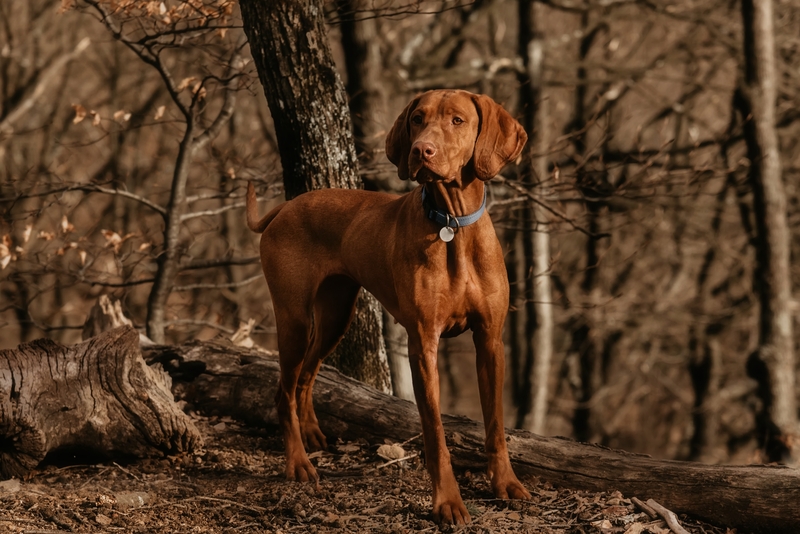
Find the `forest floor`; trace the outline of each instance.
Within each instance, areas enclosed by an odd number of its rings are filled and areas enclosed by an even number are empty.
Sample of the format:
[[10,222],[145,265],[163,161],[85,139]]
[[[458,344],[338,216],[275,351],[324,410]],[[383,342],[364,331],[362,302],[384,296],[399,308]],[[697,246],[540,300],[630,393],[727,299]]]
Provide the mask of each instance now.
[[[71,532],[100,533],[318,533],[351,532],[398,534],[419,532],[508,533],[584,533],[669,534],[664,521],[649,518],[619,493],[592,493],[557,489],[535,479],[522,479],[534,497],[528,502],[494,500],[484,473],[458,472],[457,477],[472,520],[468,527],[438,527],[432,520],[429,478],[419,457],[392,463],[379,456],[376,447],[358,443],[337,443],[327,452],[312,456],[322,475],[319,487],[309,483],[291,483],[284,480],[282,443],[275,431],[244,427],[228,419],[197,417],[195,421],[206,441],[205,449],[193,455],[152,460],[76,464],[74,456],[41,467],[25,480],[0,481],[0,532],[35,534]],[[731,534],[736,531],[681,518],[684,529],[693,534]],[[402,445],[407,457],[420,452],[420,438]]]

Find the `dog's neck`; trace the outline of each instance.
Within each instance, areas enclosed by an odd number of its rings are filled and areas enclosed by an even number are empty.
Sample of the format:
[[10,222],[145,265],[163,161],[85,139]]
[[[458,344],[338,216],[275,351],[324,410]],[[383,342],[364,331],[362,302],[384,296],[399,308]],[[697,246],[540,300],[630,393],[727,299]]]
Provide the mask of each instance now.
[[465,185],[454,182],[446,182],[438,181],[425,183],[426,195],[433,200],[435,207],[453,216],[462,217],[473,213],[480,209],[484,199],[484,182],[478,179],[469,180]]

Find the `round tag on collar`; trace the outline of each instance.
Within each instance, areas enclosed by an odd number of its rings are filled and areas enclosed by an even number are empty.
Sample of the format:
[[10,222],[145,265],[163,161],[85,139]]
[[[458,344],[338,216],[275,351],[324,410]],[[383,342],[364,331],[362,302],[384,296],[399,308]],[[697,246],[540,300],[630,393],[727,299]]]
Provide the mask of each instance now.
[[448,226],[445,226],[440,229],[439,235],[440,239],[446,243],[451,241],[454,239],[455,233],[454,229]]

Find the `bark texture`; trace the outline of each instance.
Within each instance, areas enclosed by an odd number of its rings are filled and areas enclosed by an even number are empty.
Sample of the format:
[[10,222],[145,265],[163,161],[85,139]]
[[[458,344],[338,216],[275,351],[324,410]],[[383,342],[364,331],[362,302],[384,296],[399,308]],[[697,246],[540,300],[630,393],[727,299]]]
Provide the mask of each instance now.
[[[758,533],[795,533],[800,520],[800,472],[791,468],[772,466],[711,466],[686,462],[655,460],[649,457],[575,442],[566,439],[540,437],[521,430],[507,430],[509,451],[517,474],[536,476],[561,486],[593,491],[618,490],[627,496],[656,500],[675,512],[688,514],[707,521]],[[255,351],[237,349],[216,344],[199,342],[177,347],[156,347],[150,350],[148,360],[161,362],[172,371],[176,392],[200,409],[230,415],[256,426],[276,426],[277,418],[272,400],[278,385],[278,362]],[[329,366],[323,366],[315,385],[315,408],[322,430],[329,436],[383,443],[387,439],[399,442],[413,438],[421,432],[417,408],[413,403],[384,394],[344,376]],[[443,420],[454,465],[475,471],[485,469],[483,424],[461,417],[444,415]]]
[[[346,91],[332,57],[324,24],[324,12],[321,0],[279,0],[267,3],[254,0],[240,1],[244,27],[274,123],[283,170],[286,199],[291,199],[309,190],[325,188],[361,188]],[[375,298],[362,290],[358,298],[355,316],[344,339],[335,352],[332,361],[341,362],[343,372],[356,376],[385,391],[391,388],[385,345],[382,334],[382,311]]]
[[192,423],[173,401],[170,377],[160,369],[148,367],[141,356],[138,332],[131,327],[119,327],[69,348],[44,338],[20,346],[16,349],[0,351],[0,478],[24,476],[51,452],[63,450],[107,456],[157,456],[191,451],[202,445],[202,438]]
[[254,0],[240,1],[244,27],[274,123],[283,168],[285,193],[287,201],[309,190],[324,188],[359,188],[358,168],[351,122],[345,89],[330,52],[324,22],[324,13],[321,1],[279,0],[267,3]]

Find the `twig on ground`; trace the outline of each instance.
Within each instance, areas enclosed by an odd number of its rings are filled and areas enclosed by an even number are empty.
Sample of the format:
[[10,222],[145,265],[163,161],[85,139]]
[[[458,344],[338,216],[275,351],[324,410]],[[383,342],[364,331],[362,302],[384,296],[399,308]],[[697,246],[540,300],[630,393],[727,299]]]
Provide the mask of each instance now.
[[404,457],[391,460],[377,466],[376,469],[381,469],[390,465],[407,460],[418,457],[420,453],[413,453]]
[[655,510],[639,499],[635,497],[632,497],[631,500],[635,505],[645,513],[652,519],[657,519],[658,515]]
[[212,497],[204,496],[194,496],[187,500],[200,500],[223,503],[240,507],[254,512],[263,513],[267,511],[267,509],[259,506],[247,505],[231,500]]
[[400,444],[402,446],[404,446],[413,441],[421,437],[422,437],[422,433],[420,433],[408,439]]
[[113,462],[114,467],[115,466],[123,472],[128,475],[132,477],[138,481],[142,480],[136,475],[130,471],[122,467],[122,466],[115,462]]
[[676,514],[661,505],[652,499],[648,499],[647,505],[657,512],[659,516],[663,519],[674,534],[689,534],[680,524]]

